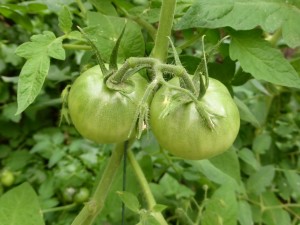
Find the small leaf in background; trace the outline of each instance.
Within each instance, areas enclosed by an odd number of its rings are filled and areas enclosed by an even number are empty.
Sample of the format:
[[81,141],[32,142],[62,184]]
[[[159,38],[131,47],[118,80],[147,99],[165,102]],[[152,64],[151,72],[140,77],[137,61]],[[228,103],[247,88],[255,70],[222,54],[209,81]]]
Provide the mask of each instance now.
[[250,123],[254,126],[258,128],[260,125],[258,121],[254,115],[250,110],[247,105],[236,96],[234,98],[234,102],[235,102],[239,110],[241,120],[243,120]]
[[257,153],[262,154],[266,153],[269,149],[272,143],[272,138],[270,134],[268,133],[261,133],[254,138],[253,143],[253,147],[252,145],[253,150]]
[[240,31],[238,32],[231,32],[232,41],[230,45],[230,57],[234,60],[238,60],[243,70],[247,72],[252,74],[255,78],[259,80],[264,80],[276,84],[289,87],[293,87],[300,88],[300,78],[298,74],[292,66],[283,56],[281,52],[277,49],[272,47],[267,41],[263,40],[257,32],[254,33],[249,31]]
[[216,183],[222,185],[222,184],[231,183],[237,190],[239,187],[239,186],[236,180],[232,177],[220,169],[218,168],[208,160],[197,160],[199,161],[186,160],[186,162],[192,166],[195,170],[197,170],[205,176],[210,180]]
[[239,0],[199,0],[194,2],[192,6],[182,18],[176,26],[176,29],[184,29],[196,27],[215,28],[225,27],[229,26],[237,30],[250,30],[260,25],[266,32],[273,32],[282,27],[283,37],[289,46],[292,47],[300,46],[300,27],[296,21],[300,21],[300,9],[295,6],[293,8],[293,3],[289,1],[252,0],[251,1]]
[[67,6],[63,6],[65,7],[62,7],[62,9],[59,13],[59,18],[58,16],[59,24],[59,28],[65,33],[69,33],[71,31],[72,25],[72,16],[70,12],[68,7]]
[[113,5],[111,0],[104,0],[100,1],[96,0],[87,0],[93,5],[94,5],[98,12],[99,12],[105,15],[116,16],[118,16],[118,14],[115,7]]
[[170,175],[166,173],[160,180],[159,184],[160,184],[161,191],[163,192],[165,196],[170,196],[174,195],[175,197],[179,199],[183,197],[189,198],[194,196],[194,192],[185,186],[179,183],[177,179],[174,178]]
[[12,102],[12,103],[7,104],[3,106],[3,116],[9,120],[13,121],[13,122],[17,123],[21,120],[22,116],[20,115],[14,115],[17,109],[17,105],[16,102]]
[[167,207],[166,205],[156,204],[152,209],[153,212],[160,212],[164,211]]
[[240,224],[241,225],[252,225],[254,224],[252,214],[251,207],[249,203],[241,200],[242,201],[238,201],[238,220]]
[[33,25],[30,18],[25,14],[23,14],[19,8],[13,6],[15,5],[11,4],[1,4],[0,7],[0,14],[7,18],[9,18],[15,22],[15,23],[20,25],[23,28],[27,30],[32,31],[33,27]]
[[290,216],[287,211],[286,211],[282,208],[275,208],[279,205],[282,205],[282,202],[277,199],[277,198],[273,192],[267,191],[269,192],[265,192],[262,196],[262,201],[263,205],[267,208],[268,207],[276,206],[274,208],[267,210],[264,211],[262,216],[263,224],[270,225],[292,225]]
[[231,183],[223,184],[220,188],[215,191],[211,199],[208,199],[206,204],[205,205],[205,210],[202,217],[201,224],[204,225],[236,225],[238,207],[234,188]]
[[140,220],[138,224],[136,225],[161,225],[149,211],[142,210],[140,214]]
[[286,170],[285,172],[284,170],[284,174],[286,178],[289,185],[294,193],[292,194],[295,194],[299,199],[300,195],[300,177],[299,172],[290,170]]
[[7,192],[1,196],[0,201],[0,217],[1,225],[44,225],[42,212],[41,211],[36,193],[28,183],[24,183],[19,186]]
[[258,195],[262,193],[267,189],[265,188],[271,185],[275,175],[275,169],[273,165],[267,165],[269,166],[264,166],[262,167],[255,173],[250,176],[246,183],[246,186],[249,193],[253,193]]
[[254,154],[253,151],[250,150],[246,148],[240,149],[238,153],[241,160],[248,164],[248,166],[250,166],[254,171],[258,171],[260,166],[260,165],[257,159],[256,159]]
[[117,193],[127,208],[136,213],[138,213],[140,209],[140,204],[136,196],[133,194],[132,193],[123,191],[124,192],[118,191]]

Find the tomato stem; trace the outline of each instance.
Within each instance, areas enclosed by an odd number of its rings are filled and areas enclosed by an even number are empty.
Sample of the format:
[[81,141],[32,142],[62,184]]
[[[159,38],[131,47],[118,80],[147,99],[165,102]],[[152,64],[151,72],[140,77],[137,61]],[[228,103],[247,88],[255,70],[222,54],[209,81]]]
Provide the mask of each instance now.
[[156,58],[163,62],[165,62],[167,58],[168,46],[169,42],[168,38],[171,34],[171,31],[175,12],[176,0],[163,0],[161,9],[160,14],[159,25],[155,41],[155,44],[152,53],[152,57]]
[[115,149],[112,151],[112,155],[105,169],[93,195],[90,201],[87,203],[85,205],[73,222],[72,225],[92,225],[94,220],[101,211],[104,205],[107,196],[110,190],[111,185],[117,172],[118,168],[122,161],[123,156],[125,147],[125,143],[119,143],[115,145]]
[[[131,150],[128,150],[127,155],[128,153],[128,158],[132,166],[137,178],[140,185],[142,189],[145,196],[149,211],[150,210],[152,210],[157,203],[156,202],[154,198],[147,180],[142,170],[133,153]],[[168,225],[168,224],[163,216],[160,212],[153,212],[152,214],[155,219],[161,224],[159,225]]]

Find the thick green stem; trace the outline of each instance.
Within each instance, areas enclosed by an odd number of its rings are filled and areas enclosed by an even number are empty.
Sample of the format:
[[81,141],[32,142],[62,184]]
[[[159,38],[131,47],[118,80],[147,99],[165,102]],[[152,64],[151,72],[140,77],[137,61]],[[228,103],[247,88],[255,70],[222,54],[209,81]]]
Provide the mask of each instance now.
[[78,50],[92,50],[92,49],[91,47],[87,45],[73,44],[63,44],[63,48],[65,49]]
[[42,210],[42,213],[48,213],[60,211],[63,211],[72,209],[76,206],[78,205],[76,203],[72,203],[72,204],[61,206],[56,207],[48,209],[46,209]]
[[162,6],[160,14],[159,25],[155,41],[155,45],[152,53],[152,57],[156,58],[163,62],[165,62],[167,58],[168,47],[169,41],[168,37],[171,36],[171,31],[173,23],[174,16],[176,3],[176,0],[163,0],[162,2]]
[[112,155],[105,169],[101,179],[97,186],[94,194],[89,202],[85,204],[84,208],[82,209],[73,222],[72,225],[91,225],[97,216],[101,211],[104,205],[107,196],[110,190],[110,187],[113,181],[119,166],[121,163],[123,156],[125,145],[125,143],[118,143],[112,153]]
[[[156,202],[152,194],[150,187],[146,178],[142,170],[133,153],[131,150],[128,150],[128,158],[132,166],[137,178],[140,185],[143,191],[149,210],[153,209],[153,208],[156,204]],[[168,225],[168,224],[161,213],[157,212],[154,212],[153,215],[158,222],[162,225]]]

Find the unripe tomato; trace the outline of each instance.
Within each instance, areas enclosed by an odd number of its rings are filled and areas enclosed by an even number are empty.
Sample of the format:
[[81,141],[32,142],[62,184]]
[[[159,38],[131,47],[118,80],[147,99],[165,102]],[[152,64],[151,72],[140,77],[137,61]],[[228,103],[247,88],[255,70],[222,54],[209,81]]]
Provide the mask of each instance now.
[[1,181],[2,185],[8,187],[12,185],[13,185],[14,181],[15,181],[15,177],[13,173],[12,172],[8,170],[4,170],[1,174]]
[[147,86],[147,81],[137,73],[132,76],[129,80],[132,86],[132,90],[128,93],[112,90],[107,87],[103,81],[104,77],[98,65],[89,69],[79,76],[71,87],[68,98],[68,106],[71,119],[78,132],[84,137],[98,143],[115,143],[127,140],[129,135],[131,126],[134,121],[137,108]]
[[[151,128],[155,136],[162,147],[174,155],[186,159],[192,159],[196,160],[209,158],[219,154],[227,150],[233,143],[239,131],[240,122],[239,111],[226,87],[220,82],[209,77],[209,86],[205,94],[199,102],[204,108],[208,109],[210,113],[214,113],[218,116],[213,117],[214,128],[210,129],[205,123],[195,107],[195,103],[191,102],[181,105],[164,117],[161,117],[161,112],[172,103],[174,95],[179,92],[164,86],[159,89],[152,100],[150,111],[150,122]],[[179,81],[177,77],[168,82],[179,87]]]
[[82,189],[81,187],[77,193],[76,193],[74,197],[74,201],[78,203],[83,203],[87,201],[89,199],[90,193],[88,189],[84,187],[82,187]]

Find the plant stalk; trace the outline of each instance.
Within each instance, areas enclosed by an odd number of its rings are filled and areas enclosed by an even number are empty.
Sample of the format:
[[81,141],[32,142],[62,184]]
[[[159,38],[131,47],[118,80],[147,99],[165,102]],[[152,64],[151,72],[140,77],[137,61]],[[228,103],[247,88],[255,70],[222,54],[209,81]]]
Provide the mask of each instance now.
[[167,56],[169,41],[168,37],[170,37],[172,28],[175,10],[176,2],[176,0],[163,0],[162,3],[162,7],[160,13],[159,25],[155,41],[155,44],[152,53],[152,57],[156,58],[163,62],[165,62],[167,58]]
[[[132,151],[128,149],[127,156],[128,154],[128,158],[135,173],[139,183],[143,191],[148,207],[149,210],[153,209],[153,207],[157,204],[154,198],[147,180],[141,168],[134,155]],[[153,217],[162,225],[168,225],[168,224],[163,216],[160,212],[153,212]]]
[[72,225],[92,225],[95,219],[101,211],[104,205],[107,196],[110,190],[111,185],[114,179],[119,166],[121,164],[125,147],[125,142],[116,144],[115,148],[112,152],[111,158],[110,158],[108,163],[94,193],[94,194],[89,202],[85,204],[85,205],[73,222]]

